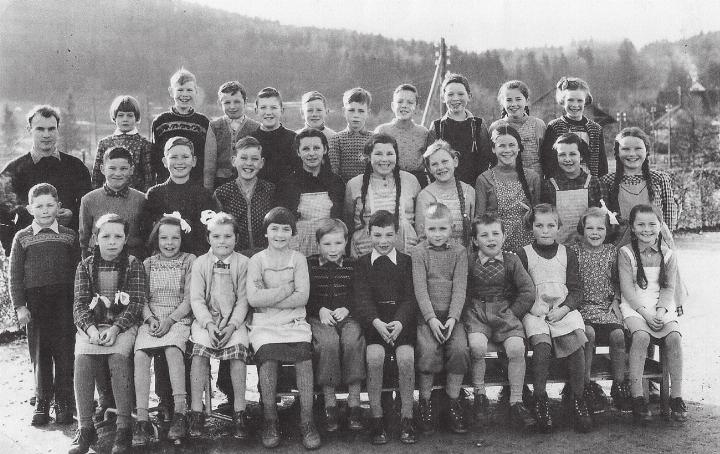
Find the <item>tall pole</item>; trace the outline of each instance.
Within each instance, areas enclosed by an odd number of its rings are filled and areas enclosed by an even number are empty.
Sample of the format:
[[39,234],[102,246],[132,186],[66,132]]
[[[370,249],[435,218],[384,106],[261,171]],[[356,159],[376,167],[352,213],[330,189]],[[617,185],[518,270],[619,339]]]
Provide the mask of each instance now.
[[[439,65],[440,71],[439,76],[443,80],[447,72],[448,56],[447,48],[446,43],[444,37],[441,37],[440,42],[440,60]],[[444,115],[446,111],[446,107],[441,94],[440,98],[441,110],[441,114]]]
[[668,167],[671,167],[672,163],[671,158],[672,160],[671,153],[672,128],[672,114],[671,110],[673,105],[667,104],[666,108],[668,115],[668,144],[667,148],[668,154]]
[[437,87],[440,68],[439,61],[436,61],[435,70],[431,85],[426,102],[422,117],[421,124],[422,125],[427,127],[426,123],[433,96],[435,92]]

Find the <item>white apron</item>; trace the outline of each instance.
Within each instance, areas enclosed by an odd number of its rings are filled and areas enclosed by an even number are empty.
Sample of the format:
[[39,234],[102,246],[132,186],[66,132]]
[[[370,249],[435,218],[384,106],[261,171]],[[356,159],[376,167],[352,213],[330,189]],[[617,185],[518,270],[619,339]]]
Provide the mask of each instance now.
[[588,210],[588,189],[591,178],[589,173],[583,187],[579,189],[571,190],[560,190],[554,178],[550,178],[550,182],[553,186],[555,190],[556,202],[556,206],[561,223],[557,241],[564,245],[576,232],[577,225],[581,217]]
[[323,220],[330,217],[331,211],[333,204],[327,192],[323,192],[305,193],[301,193],[298,208],[299,216],[296,226],[297,234],[293,236],[290,243],[290,247],[298,251],[307,257],[318,253],[318,248],[315,236],[317,228]]

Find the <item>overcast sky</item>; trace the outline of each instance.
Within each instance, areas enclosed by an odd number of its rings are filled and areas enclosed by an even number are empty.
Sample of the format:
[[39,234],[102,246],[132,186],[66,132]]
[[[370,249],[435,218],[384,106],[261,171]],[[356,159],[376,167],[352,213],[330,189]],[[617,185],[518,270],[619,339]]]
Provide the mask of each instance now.
[[720,30],[720,2],[713,0],[503,0],[278,0],[267,1],[246,0],[189,0],[194,2],[246,15],[276,20],[284,24],[350,29],[365,33],[380,34],[392,38],[415,39],[436,42],[441,35],[451,44],[464,50],[477,51],[498,48],[510,49],[545,45],[558,46],[569,44],[574,40],[592,39],[607,41],[615,41],[628,37],[639,48],[652,41],[666,39],[674,41],[705,31]]

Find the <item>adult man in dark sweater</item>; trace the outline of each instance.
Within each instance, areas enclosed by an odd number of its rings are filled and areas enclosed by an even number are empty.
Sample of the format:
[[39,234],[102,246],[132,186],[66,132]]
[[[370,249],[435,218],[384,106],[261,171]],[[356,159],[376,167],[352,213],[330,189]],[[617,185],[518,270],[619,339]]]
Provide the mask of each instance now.
[[3,225],[0,236],[5,252],[9,253],[10,245],[15,232],[31,224],[33,217],[26,211],[28,190],[38,183],[50,183],[57,189],[58,199],[61,204],[57,217],[58,223],[77,232],[80,200],[91,188],[91,177],[88,169],[81,160],[66,153],[60,153],[56,147],[60,117],[59,110],[49,105],[35,106],[27,115],[28,130],[34,140],[31,151],[9,162],[0,173],[0,184],[4,190],[4,198],[0,207],[0,221]]

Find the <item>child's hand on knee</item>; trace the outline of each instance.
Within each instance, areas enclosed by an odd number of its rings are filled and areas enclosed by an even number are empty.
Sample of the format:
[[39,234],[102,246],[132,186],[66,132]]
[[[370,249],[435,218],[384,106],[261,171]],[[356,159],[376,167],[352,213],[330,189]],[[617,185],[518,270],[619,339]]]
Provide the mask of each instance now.
[[100,334],[99,339],[99,344],[106,346],[112,346],[115,342],[120,331],[119,327],[113,324],[113,326],[105,330]]
[[168,333],[172,326],[175,322],[170,317],[166,317],[163,321],[159,322],[159,324],[155,331],[155,336],[158,337],[162,337]]
[[546,318],[549,323],[555,323],[561,320],[570,312],[570,308],[567,306],[562,306],[551,309]]
[[349,314],[349,310],[348,309],[344,307],[340,307],[333,311],[332,310],[332,315],[336,322],[340,322],[346,318]]
[[100,344],[99,337],[99,332],[97,328],[93,325],[88,328],[86,332],[89,338],[89,343],[98,345]]
[[433,335],[438,342],[438,343],[443,344],[446,339],[443,332],[445,326],[435,317],[434,317],[428,321],[428,325]]
[[452,333],[457,321],[455,318],[451,317],[446,320],[446,321],[443,328],[445,332],[444,331],[445,339],[448,340],[449,339]]
[[149,333],[153,336],[157,337],[156,333],[159,327],[160,323],[158,319],[154,316],[153,316],[148,319],[149,331]]
[[218,344],[217,348],[223,348],[229,341],[232,335],[236,328],[234,324],[228,323],[223,329],[219,331],[217,338],[218,340]]
[[394,343],[398,338],[403,328],[403,326],[401,322],[396,320],[391,322],[387,324],[387,328],[389,332],[391,340]]
[[206,329],[207,329],[211,344],[213,348],[217,348],[219,341],[218,337],[219,335],[219,331],[214,323],[213,324],[212,322],[207,324]]
[[378,332],[383,340],[388,343],[392,343],[392,339],[388,328],[388,324],[382,321],[378,317],[372,322],[373,326]]
[[30,322],[31,318],[31,316],[30,312],[26,306],[20,306],[16,309],[16,313],[18,320],[19,324],[22,326],[26,325]]
[[336,321],[334,317],[333,312],[328,309],[324,307],[322,307],[319,311],[319,318],[321,323],[325,325],[331,326],[335,326],[336,325]]

